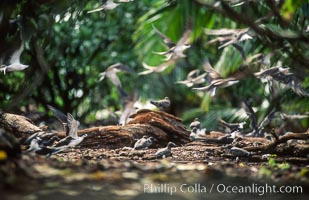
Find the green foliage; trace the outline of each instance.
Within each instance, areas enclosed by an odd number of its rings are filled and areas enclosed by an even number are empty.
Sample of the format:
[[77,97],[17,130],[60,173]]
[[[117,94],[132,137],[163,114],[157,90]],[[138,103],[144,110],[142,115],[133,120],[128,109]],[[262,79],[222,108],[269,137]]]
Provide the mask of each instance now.
[[[21,39],[25,42],[25,50],[21,57],[22,63],[30,64],[30,68],[20,72],[9,73],[0,79],[0,108],[10,111],[31,110],[30,105],[34,105],[38,110],[44,110],[48,103],[66,112],[74,112],[83,120],[91,121],[96,119],[96,114],[106,108],[115,111],[122,108],[122,100],[116,88],[108,79],[98,82],[99,74],[112,64],[119,62],[129,65],[137,74],[119,74],[124,90],[129,94],[136,90],[142,101],[170,96],[172,103],[172,113],[182,117],[185,123],[189,124],[195,117],[199,117],[206,128],[217,129],[217,119],[222,118],[230,122],[248,119],[240,105],[243,100],[251,100],[260,120],[273,108],[289,113],[303,113],[308,111],[309,105],[307,98],[298,96],[288,88],[279,85],[276,102],[269,92],[265,92],[265,84],[250,74],[234,86],[218,90],[215,97],[211,98],[208,93],[197,92],[175,82],[185,79],[189,71],[197,68],[203,71],[202,65],[206,56],[216,70],[225,78],[245,69],[255,71],[261,66],[246,66],[239,52],[232,45],[222,49],[218,49],[219,44],[206,45],[214,36],[204,34],[204,28],[211,29],[229,28],[234,29],[251,27],[253,40],[240,42],[248,58],[260,52],[264,54],[274,53],[269,67],[280,65],[289,66],[292,72],[303,82],[302,86],[308,91],[309,85],[308,70],[309,56],[308,45],[309,5],[302,0],[294,1],[288,0],[278,6],[266,1],[250,2],[242,6],[228,7],[224,1],[184,0],[161,0],[155,1],[147,0],[122,3],[114,9],[91,13],[86,12],[102,5],[106,1],[82,0],[73,3],[68,0],[62,1],[58,0],[39,4],[32,1],[18,1],[9,4],[2,1],[0,9],[0,44],[0,57],[3,63],[20,44]],[[160,38],[154,32],[152,25],[176,42],[182,35],[191,20],[192,24],[191,46],[186,52],[187,57],[179,60],[164,72],[151,74],[144,76],[136,76],[142,69],[142,62],[155,66],[164,62],[162,56],[152,53],[166,50]],[[308,128],[309,121],[305,119],[298,124],[300,129]],[[38,52],[42,52],[47,68],[38,57]],[[254,21],[259,21],[258,27],[253,26]]]

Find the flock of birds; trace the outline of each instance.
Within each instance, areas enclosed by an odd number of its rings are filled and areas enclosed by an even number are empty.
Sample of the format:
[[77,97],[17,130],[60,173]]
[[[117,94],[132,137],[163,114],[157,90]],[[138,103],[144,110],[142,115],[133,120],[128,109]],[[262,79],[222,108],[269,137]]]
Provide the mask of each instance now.
[[[75,147],[82,143],[84,139],[89,135],[85,134],[78,136],[78,128],[80,124],[70,113],[66,115],[57,109],[52,106],[48,105],[49,110],[51,110],[56,118],[62,125],[66,135],[62,140],[54,133],[37,132],[30,136],[24,141],[24,145],[28,146],[26,153],[30,153],[32,152],[41,155],[50,156],[64,151]],[[133,150],[137,150],[146,149],[154,144],[155,138],[151,137],[144,136],[136,141],[134,145]],[[173,142],[168,143],[166,148],[159,149],[155,154],[156,157],[159,158],[167,157],[172,155],[171,148],[176,146]],[[165,99],[150,102],[162,111],[166,109],[170,106],[170,101],[168,97],[164,98]]]
[[[290,70],[290,68],[282,66],[279,62],[278,66],[270,67],[270,54],[266,55],[258,54],[248,58],[240,42],[247,40],[253,39],[249,28],[243,29],[218,29],[216,30],[204,29],[205,34],[217,36],[215,39],[209,41],[207,45],[219,42],[220,44],[219,49],[232,45],[241,55],[244,60],[247,67],[254,61],[265,68],[257,72],[252,72],[253,75],[265,82],[271,87],[273,81],[283,84],[292,89],[297,95],[309,97],[309,93],[302,88],[301,82]],[[78,136],[77,132],[80,124],[70,113],[66,115],[50,105],[49,108],[63,125],[66,133],[66,137],[60,140],[57,136],[51,133],[36,133],[28,138],[24,143],[29,146],[27,151],[49,156],[79,145],[87,135]],[[197,91],[209,92],[212,97],[216,95],[218,88],[223,88],[231,86],[238,83],[241,79],[246,77],[246,74],[235,76],[225,78],[212,67],[208,59],[205,59],[203,65],[204,73],[200,74],[200,69],[195,69],[188,73],[186,80],[178,81],[177,84],[182,84]],[[153,25],[153,30],[162,40],[168,50],[161,52],[153,52],[156,54],[164,56],[163,63],[158,66],[150,66],[143,62],[144,71],[137,74],[144,75],[163,72],[170,66],[174,64],[180,59],[186,57],[185,51],[191,47],[190,42],[190,37],[192,33],[192,23],[190,18],[185,30],[179,41],[175,42],[161,32]],[[264,127],[269,124],[277,112],[272,110],[261,122],[257,121],[256,115],[251,105],[247,102],[243,102],[243,108],[246,112],[250,121],[250,127],[252,132],[247,135],[260,136],[264,136]],[[117,63],[108,67],[104,72],[100,73],[99,82],[107,78],[116,86],[121,96],[128,96],[123,89],[117,73],[121,71],[127,73],[134,74],[131,68],[121,63]],[[19,63],[24,47],[23,43],[20,48],[14,52],[8,65],[4,65],[0,67],[0,71],[4,73],[24,70],[30,66]],[[201,128],[201,124],[197,118],[190,125],[191,130],[190,139],[195,140],[208,134],[206,128]],[[244,128],[244,122],[240,123],[228,123],[220,119],[218,123],[231,131],[229,137],[235,138],[235,135],[240,134]],[[121,3],[130,2],[134,0],[118,0],[116,4],[113,0],[107,0],[104,4],[87,13],[97,12],[103,10],[110,10],[116,8]],[[136,142],[133,148],[135,150],[144,149],[150,147],[156,139],[144,136]],[[162,111],[166,111],[170,106],[170,98],[166,97],[164,99],[150,102]],[[155,155],[159,158],[172,155],[171,148],[177,145],[171,142],[166,147],[157,151]],[[288,115],[280,112],[281,119],[296,119],[307,118],[309,114],[299,115]],[[248,155],[251,153],[242,151],[235,147],[229,147],[230,151]],[[122,112],[129,116],[134,104],[131,103],[127,112]],[[126,117],[119,124],[124,125],[127,121]],[[205,82],[207,85],[200,87]]]

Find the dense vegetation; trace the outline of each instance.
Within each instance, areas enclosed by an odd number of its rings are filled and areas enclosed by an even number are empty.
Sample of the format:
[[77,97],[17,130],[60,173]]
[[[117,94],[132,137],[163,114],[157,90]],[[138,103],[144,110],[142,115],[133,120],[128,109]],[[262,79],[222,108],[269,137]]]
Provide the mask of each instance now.
[[[26,46],[20,61],[29,65],[24,71],[1,74],[0,85],[0,109],[10,112],[28,112],[39,111],[45,113],[48,103],[66,112],[74,113],[81,121],[88,122],[100,119],[98,114],[107,109],[114,111],[122,109],[122,98],[117,89],[109,80],[99,81],[99,74],[112,64],[120,62],[127,65],[137,73],[131,74],[119,73],[124,91],[130,94],[136,90],[142,103],[149,99],[158,99],[168,95],[172,102],[172,112],[188,122],[199,116],[205,127],[212,129],[216,127],[216,118],[222,118],[230,122],[248,119],[241,106],[243,100],[251,101],[260,120],[273,109],[291,114],[308,112],[309,106],[308,97],[298,95],[283,84],[274,84],[273,92],[267,91],[265,85],[252,74],[266,67],[245,62],[240,53],[232,45],[218,49],[219,43],[208,45],[207,42],[217,37],[203,33],[205,29],[218,29],[225,28],[232,29],[249,28],[252,39],[239,42],[248,58],[257,54],[271,55],[268,68],[280,65],[287,66],[302,83],[304,90],[309,91],[309,7],[308,1],[296,0],[247,1],[239,6],[242,1],[188,0],[142,0],[123,3],[111,10],[87,13],[106,2],[79,0],[81,1],[59,0],[27,0],[0,1],[0,56],[2,63],[6,63],[10,56],[23,42]],[[214,98],[205,92],[199,92],[174,82],[185,79],[189,71],[199,68],[203,70],[202,66],[206,56],[218,72],[220,72],[225,78],[251,68],[251,72],[238,83],[228,88],[219,89]],[[187,56],[179,60],[162,73],[154,73],[138,77],[138,72],[143,71],[142,62],[155,66],[163,63],[163,57],[152,52],[165,50],[161,40],[153,30],[153,25],[176,42],[182,35],[189,21],[192,23],[192,32],[190,36],[191,47],[185,52]],[[308,119],[303,119],[294,129],[298,130],[308,127]],[[275,120],[273,126],[282,123]]]

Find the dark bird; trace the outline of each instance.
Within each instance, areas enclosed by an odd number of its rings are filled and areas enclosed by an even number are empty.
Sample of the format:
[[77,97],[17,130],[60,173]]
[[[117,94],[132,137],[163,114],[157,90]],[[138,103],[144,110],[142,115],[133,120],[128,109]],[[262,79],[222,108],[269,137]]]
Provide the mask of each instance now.
[[169,98],[167,97],[164,98],[164,99],[156,101],[150,101],[150,103],[154,105],[158,108],[159,108],[159,110],[163,111],[168,109],[169,108],[171,103]]
[[228,131],[231,132],[231,133],[236,131],[240,131],[244,129],[244,126],[246,122],[236,123],[229,123],[221,119],[218,120],[220,125],[230,130]]
[[64,113],[50,105],[47,105],[48,109],[50,109],[53,113],[58,121],[62,124],[64,129],[66,133],[66,136],[68,136],[69,132],[68,122],[67,115],[64,114]]
[[[53,133],[38,132],[36,133],[35,133],[28,137],[24,142],[25,145],[29,145],[34,138],[40,138],[40,140],[42,143],[46,143],[47,144],[58,139],[60,139]],[[49,146],[47,145],[46,145],[44,146]],[[53,138],[52,140],[50,139]]]
[[193,122],[191,122],[189,126],[190,126],[190,127],[192,130],[195,126],[198,130],[199,128],[200,130],[201,124],[198,118],[195,118]]
[[26,152],[28,153],[33,152],[39,155],[43,155],[50,156],[54,154],[58,153],[62,150],[61,149],[52,147],[49,147],[43,146],[39,144],[41,139],[37,138],[34,138],[31,142],[29,147]]
[[167,157],[172,156],[172,152],[171,149],[172,147],[176,147],[176,144],[172,143],[174,142],[169,142],[167,145],[167,147],[159,149],[155,154],[156,157],[159,158],[163,158]]
[[259,78],[263,81],[264,80],[268,81],[270,79],[274,80],[280,83],[282,83],[286,85],[292,89],[296,94],[300,96],[304,96],[309,97],[309,92],[305,91],[302,87],[301,84],[302,84],[300,80],[298,80],[294,74],[290,72],[290,70],[288,67],[284,68],[280,66],[276,66],[278,67],[274,67],[255,73],[254,75]]
[[192,87],[194,85],[204,83],[206,80],[207,73],[202,73],[204,74],[199,75],[199,70],[197,69],[190,71],[187,76],[186,80],[181,81],[177,81],[176,83],[181,84],[183,84],[187,86],[188,87]]
[[248,134],[251,135],[258,136],[262,136],[264,135],[263,131],[265,127],[266,126],[270,123],[275,116],[276,110],[273,110],[266,115],[260,123],[258,123],[257,117],[252,107],[248,102],[244,101],[242,104],[242,106],[246,112],[247,116],[248,115],[250,122],[250,126],[252,130],[252,132]]
[[208,59],[206,59],[203,65],[205,71],[208,73],[207,78],[208,78],[210,83],[208,86],[196,88],[193,88],[194,90],[210,92],[210,93],[212,97],[216,95],[216,89],[219,88],[223,88],[228,87],[240,81],[233,77],[227,78],[223,78],[219,73],[215,71],[209,62]]
[[120,81],[117,75],[118,72],[126,72],[132,74],[133,72],[133,70],[129,68],[129,67],[125,65],[120,63],[116,63],[108,67],[104,72],[100,73],[100,77],[99,81],[101,81],[107,78],[116,86],[119,92],[122,96],[127,96],[127,94],[123,91],[121,82]]
[[0,72],[3,71],[5,76],[6,72],[19,71],[23,70],[29,67],[28,65],[21,64],[20,61],[20,57],[24,49],[24,45],[22,44],[20,48],[16,51],[13,54],[10,60],[9,65],[2,65],[0,68]]
[[153,144],[154,138],[152,137],[147,137],[145,134],[141,139],[137,140],[135,144],[134,143],[134,148],[135,150],[144,149],[148,149],[148,147],[149,147]]
[[273,110],[265,116],[263,120],[259,123],[259,127],[258,128],[260,132],[263,131],[263,130],[265,127],[266,126],[271,122],[275,115],[277,111],[275,110]]
[[253,110],[252,105],[248,102],[244,101],[242,104],[242,106],[244,109],[246,113],[249,118],[250,122],[250,128],[253,130],[253,134],[256,136],[260,135],[259,129],[258,127],[258,123],[255,111]]
[[209,45],[219,41],[220,45],[218,48],[219,49],[223,48],[227,46],[231,45],[239,51],[244,59],[246,59],[246,55],[244,49],[237,43],[239,43],[246,40],[253,39],[251,38],[253,37],[248,34],[249,28],[244,28],[246,29],[219,29],[215,30],[211,29],[204,29],[204,33],[208,35],[215,35],[220,36],[210,41],[205,45]]

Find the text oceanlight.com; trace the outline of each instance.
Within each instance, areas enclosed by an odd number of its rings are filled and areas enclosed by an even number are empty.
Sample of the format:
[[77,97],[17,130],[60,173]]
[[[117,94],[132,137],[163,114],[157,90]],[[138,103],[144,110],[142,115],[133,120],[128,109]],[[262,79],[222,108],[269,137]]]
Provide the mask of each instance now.
[[216,184],[205,185],[197,183],[195,184],[183,184],[179,185],[165,184],[144,184],[144,193],[166,193],[172,195],[177,192],[184,193],[220,193],[243,194],[255,194],[259,195],[272,194],[302,194],[303,190],[302,186],[286,186],[288,185],[280,186],[267,184],[257,184],[253,183],[250,185],[238,185]]

